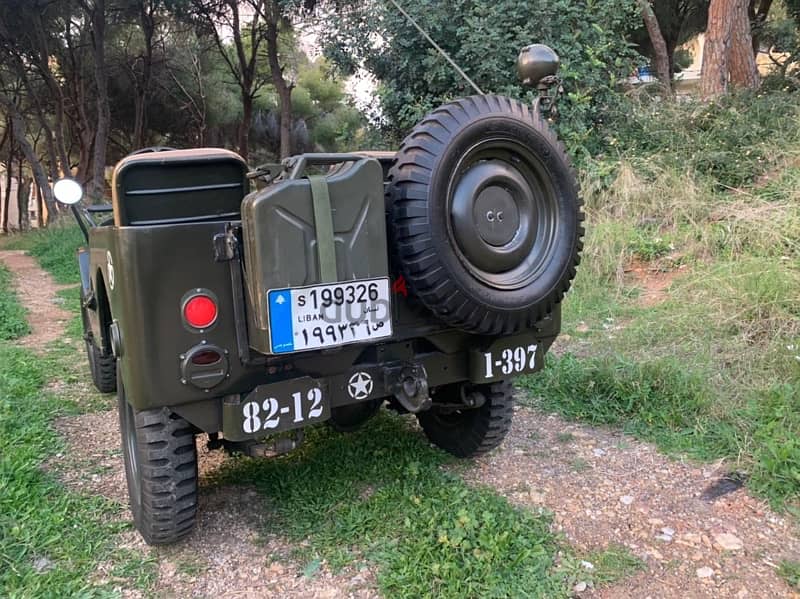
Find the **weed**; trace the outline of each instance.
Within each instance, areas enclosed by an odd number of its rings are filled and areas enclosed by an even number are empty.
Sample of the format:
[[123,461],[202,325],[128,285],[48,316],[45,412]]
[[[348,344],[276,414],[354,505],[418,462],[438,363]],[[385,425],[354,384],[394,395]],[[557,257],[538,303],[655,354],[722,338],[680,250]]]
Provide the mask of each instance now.
[[570,465],[573,472],[577,473],[581,473],[591,469],[591,465],[588,461],[582,458],[576,458],[572,460]]
[[779,564],[778,573],[792,588],[800,590],[800,562],[796,561],[784,560]]
[[598,585],[609,584],[645,569],[645,563],[634,555],[625,547],[613,545],[604,550],[592,552],[582,557],[569,557],[563,560],[558,569],[567,576],[567,581],[571,585],[581,581]]
[[629,244],[629,248],[633,255],[644,261],[650,262],[667,254],[675,248],[670,242],[651,231],[637,229],[634,237]]
[[19,302],[15,294],[11,288],[11,276],[8,270],[4,266],[0,265],[0,341],[4,341],[16,339],[23,336],[29,332],[29,327],[25,317],[25,311]]

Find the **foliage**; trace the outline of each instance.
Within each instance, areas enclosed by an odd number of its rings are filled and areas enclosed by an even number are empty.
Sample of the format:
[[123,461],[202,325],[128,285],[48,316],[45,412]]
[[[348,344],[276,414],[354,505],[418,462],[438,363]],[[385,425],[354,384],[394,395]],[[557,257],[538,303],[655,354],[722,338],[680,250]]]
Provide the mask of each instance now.
[[779,565],[777,572],[792,588],[800,590],[800,562],[797,561],[783,560]]
[[[531,100],[534,92],[524,90],[516,80],[515,60],[520,49],[533,42],[548,43],[558,52],[562,60],[561,74],[567,94],[559,106],[561,113],[560,130],[573,152],[593,152],[592,129],[602,123],[606,109],[618,99],[617,86],[633,69],[635,54],[625,40],[625,35],[638,20],[638,12],[633,1],[597,0],[586,4],[555,0],[485,2],[481,0],[450,0],[436,4],[415,0],[402,5],[483,90]],[[380,96],[388,133],[399,138],[436,106],[447,100],[475,93],[454,70],[388,2],[365,2],[344,14],[338,27],[327,30],[323,35],[328,56],[345,71],[361,64],[380,81]]]
[[11,288],[11,276],[8,270],[0,263],[0,342],[18,338],[28,333],[29,329],[25,316],[25,310],[20,304],[14,292]]
[[[610,153],[586,162],[582,179],[587,215],[587,236],[579,275],[563,307],[564,346],[574,353],[556,360],[542,373],[523,382],[533,391],[531,403],[578,419],[617,425],[668,450],[704,459],[723,458],[749,474],[749,488],[778,506],[792,507],[800,502],[800,481],[798,477],[798,376],[800,372],[800,240],[800,135],[794,125],[800,115],[794,92],[733,95],[709,106],[685,100],[667,106],[656,100],[631,101],[628,110],[612,120],[606,139]],[[709,152],[724,153],[719,160],[709,163]]]
[[796,125],[800,112],[797,93],[779,91],[771,93],[742,92],[729,94],[709,103],[688,99],[679,103],[669,103],[631,100],[620,106],[620,110],[610,119],[603,133],[610,160],[617,164],[620,154],[630,157],[640,171],[653,175],[660,166],[698,174],[723,188],[738,187],[753,181],[785,156],[785,148],[800,140],[800,133]]

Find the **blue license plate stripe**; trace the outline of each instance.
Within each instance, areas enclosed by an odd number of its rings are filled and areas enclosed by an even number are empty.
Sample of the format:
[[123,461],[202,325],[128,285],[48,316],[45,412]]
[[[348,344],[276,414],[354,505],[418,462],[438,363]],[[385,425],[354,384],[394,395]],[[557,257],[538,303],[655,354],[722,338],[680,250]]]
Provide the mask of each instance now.
[[293,304],[290,289],[283,289],[269,291],[269,309],[271,341],[272,349],[273,353],[285,353],[294,351],[294,347],[292,309]]

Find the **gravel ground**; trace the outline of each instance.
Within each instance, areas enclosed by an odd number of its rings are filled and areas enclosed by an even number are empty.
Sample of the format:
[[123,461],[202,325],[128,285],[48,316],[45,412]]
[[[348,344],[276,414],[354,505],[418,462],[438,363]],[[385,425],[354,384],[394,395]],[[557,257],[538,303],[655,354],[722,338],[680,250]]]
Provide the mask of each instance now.
[[734,597],[739,598],[798,597],[774,571],[781,559],[797,559],[800,554],[800,532],[795,523],[778,515],[740,489],[711,501],[702,495],[727,472],[721,464],[697,465],[669,459],[652,447],[617,432],[569,423],[558,417],[521,408],[516,411],[513,430],[500,450],[479,460],[467,476],[470,481],[489,485],[518,505],[552,511],[556,526],[576,548],[589,551],[622,544],[646,563],[646,571],[602,590],[582,592],[578,595],[614,598],[631,597]]
[[71,318],[71,314],[59,306],[59,299],[56,295],[57,291],[76,286],[72,285],[56,285],[49,274],[41,269],[35,259],[18,250],[2,250],[0,254],[0,260],[14,275],[16,293],[22,305],[28,310],[31,333],[18,341],[20,345],[43,351],[47,344],[62,336],[65,324]]

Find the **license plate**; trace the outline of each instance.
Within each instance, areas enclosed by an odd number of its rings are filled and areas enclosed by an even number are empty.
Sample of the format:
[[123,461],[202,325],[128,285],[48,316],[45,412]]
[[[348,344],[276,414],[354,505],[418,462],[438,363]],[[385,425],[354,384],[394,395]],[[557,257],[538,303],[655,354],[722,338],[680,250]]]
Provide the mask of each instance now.
[[504,379],[523,374],[533,373],[541,368],[543,358],[542,351],[538,343],[529,341],[516,343],[504,343],[499,347],[493,347],[490,351],[478,352],[472,352],[470,356],[471,368],[471,379],[475,382]]
[[308,378],[304,378],[282,384],[259,387],[241,403],[241,431],[247,436],[273,433],[305,426],[326,420],[330,417],[329,401],[324,395],[322,388]]
[[392,335],[389,278],[375,278],[349,282],[274,290],[268,292],[270,331],[270,345],[273,353],[277,354],[327,348],[354,343],[375,341]]

